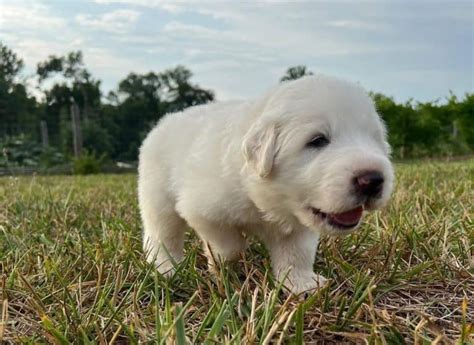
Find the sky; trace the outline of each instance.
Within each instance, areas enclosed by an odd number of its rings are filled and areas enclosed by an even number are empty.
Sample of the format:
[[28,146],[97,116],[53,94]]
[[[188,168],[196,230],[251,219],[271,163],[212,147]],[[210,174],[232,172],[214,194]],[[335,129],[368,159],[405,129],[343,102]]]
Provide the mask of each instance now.
[[451,91],[460,96],[474,90],[474,1],[436,0],[390,1],[300,1],[284,2],[272,0],[239,2],[233,1],[91,0],[0,0],[0,40],[19,55],[25,62],[25,75],[34,75],[37,62],[44,61],[50,54],[63,55],[70,51],[82,50],[86,64],[94,76],[101,80],[104,94],[116,88],[119,81],[132,71],[137,73],[156,72],[181,64],[189,68],[194,74],[192,81],[202,87],[214,90],[218,100],[254,98],[277,83],[289,66],[306,65],[312,72],[341,77],[359,83],[368,90],[383,93],[403,102],[412,99],[419,101],[431,101],[444,98]]

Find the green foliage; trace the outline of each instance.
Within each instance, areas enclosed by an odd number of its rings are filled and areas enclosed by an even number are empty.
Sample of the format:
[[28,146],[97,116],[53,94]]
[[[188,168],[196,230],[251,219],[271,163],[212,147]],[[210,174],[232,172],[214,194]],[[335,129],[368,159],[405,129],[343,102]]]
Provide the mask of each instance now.
[[474,94],[466,94],[463,100],[459,100],[452,94],[445,105],[438,102],[414,103],[410,101],[404,104],[397,104],[393,99],[380,94],[372,94],[377,109],[387,125],[389,136],[389,141],[392,147],[394,158],[408,158],[461,155],[474,152]]
[[72,52],[62,57],[50,56],[47,61],[38,64],[37,73],[41,82],[55,75],[61,75],[63,81],[55,83],[49,90],[45,90],[46,102],[44,109],[44,117],[49,123],[60,124],[50,137],[53,142],[64,147],[70,152],[72,145],[70,122],[66,117],[73,102],[78,105],[81,113],[84,147],[99,153],[104,153],[113,158],[118,159],[137,160],[138,148],[144,136],[158,119],[166,113],[181,110],[189,106],[205,103],[212,100],[214,96],[212,92],[191,83],[192,72],[181,66],[159,73],[150,72],[142,75],[131,73],[119,83],[117,91],[109,94],[110,104],[101,104],[100,82],[93,79],[84,65],[81,52]]
[[[70,118],[70,109],[73,104],[77,104],[80,110],[83,121],[92,120],[97,124],[101,106],[101,102],[100,81],[93,79],[84,64],[82,54],[79,50],[78,52],[71,52],[65,56],[50,56],[46,61],[38,63],[37,68],[37,74],[41,85],[44,85],[44,81],[55,76],[59,77],[59,81],[55,82],[49,89],[43,89],[46,99],[41,111],[40,117],[47,122],[50,130],[50,141],[55,145],[63,147],[63,151],[71,152],[70,122],[64,118]],[[98,147],[94,150],[101,151],[104,147]],[[65,129],[65,124],[70,127]]]
[[[112,152],[114,147],[112,135],[109,132],[97,119],[86,119],[81,126],[83,141],[83,147],[86,151],[95,152],[100,155],[103,154],[107,155]],[[62,146],[68,148],[67,153],[73,146],[73,135],[71,122],[67,116],[66,116],[63,123],[61,135],[63,139]]]
[[73,159],[73,170],[74,174],[83,175],[96,174],[101,172],[106,157],[105,154],[99,156],[94,152],[89,152],[86,150],[78,157]]
[[57,149],[53,147],[49,147],[43,150],[39,160],[41,168],[42,167],[48,168],[52,167],[69,163],[69,159],[62,153],[57,150]]
[[102,109],[104,121],[113,121],[114,125],[106,127],[112,129],[111,133],[115,140],[115,147],[112,157],[121,159],[132,160],[137,158],[139,147],[146,134],[151,128],[164,114],[179,111],[191,106],[206,103],[215,99],[212,91],[201,88],[190,81],[193,73],[181,65],[175,68],[166,70],[161,73],[150,72],[142,75],[131,73],[119,83],[118,90],[109,95],[109,99],[114,100],[116,104],[105,105]]
[[40,82],[48,78],[57,73],[61,73],[65,78],[69,79],[73,79],[77,81],[86,80],[90,79],[90,74],[84,66],[82,53],[80,50],[75,52],[70,52],[65,56],[59,57],[52,55],[48,57],[47,61],[38,63],[37,68],[37,72]]
[[299,65],[288,68],[284,75],[280,80],[280,82],[288,81],[291,80],[295,80],[308,75],[313,75],[312,71],[307,70],[307,67],[302,65]]
[[164,92],[163,97],[165,101],[165,112],[171,112],[180,111],[188,107],[206,103],[212,101],[214,98],[214,94],[211,90],[202,89],[197,85],[190,84],[190,79],[193,73],[183,66],[178,66],[174,68],[166,70],[160,74]]
[[[132,161],[138,159],[138,150],[145,136],[161,117],[168,113],[180,111],[188,107],[213,101],[215,93],[192,82],[192,72],[182,65],[159,72],[150,72],[143,74],[131,73],[118,83],[117,89],[109,93],[104,103],[102,97],[100,81],[93,78],[85,65],[81,51],[67,53],[63,56],[52,56],[37,65],[37,75],[45,99],[40,101],[28,95],[25,81],[20,81],[23,62],[15,53],[0,42],[0,137],[16,137],[24,133],[33,142],[40,142],[40,121],[46,121],[50,146],[67,156],[72,154],[71,105],[79,106],[83,139],[83,147],[89,151],[107,155],[110,159]],[[384,95],[377,93],[372,95],[378,110],[386,122],[394,158],[406,158],[463,155],[474,153],[474,94],[466,94],[462,100],[451,94],[444,103],[438,102],[417,103],[412,101],[401,104]],[[289,67],[281,81],[297,79],[303,76],[313,74],[304,65]],[[25,159],[23,164],[30,164],[31,160]],[[54,83],[44,83],[49,79]]]
[[94,151],[100,154],[106,154],[112,151],[113,147],[112,140],[113,140],[110,134],[107,129],[102,126],[99,121],[89,120],[84,122],[82,129],[83,139],[84,141],[83,146],[86,150],[90,151]]
[[46,168],[66,163],[65,156],[56,149],[52,147],[48,147],[47,149],[43,149],[40,144],[35,141],[29,139],[23,135],[13,137],[6,137],[0,140],[0,150],[1,154],[0,159],[0,167],[7,168],[23,166],[32,167]]
[[13,81],[18,75],[22,69],[24,65],[23,60],[19,58],[15,53],[2,43],[0,41],[0,79],[8,82],[9,83],[13,83]]
[[25,85],[20,79],[20,74],[23,67],[23,61],[11,50],[0,42],[0,138],[7,136],[14,136],[19,134],[28,132],[30,137],[36,137],[36,132],[30,128],[26,131],[20,130],[23,124],[31,122],[36,115],[36,101],[27,94]]

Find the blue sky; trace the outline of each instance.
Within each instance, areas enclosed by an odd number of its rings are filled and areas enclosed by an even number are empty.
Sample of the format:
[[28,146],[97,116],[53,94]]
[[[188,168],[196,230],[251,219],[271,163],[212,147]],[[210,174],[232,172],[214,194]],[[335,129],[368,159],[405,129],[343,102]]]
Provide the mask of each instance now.
[[72,50],[82,50],[88,67],[102,82],[104,93],[116,87],[118,82],[131,71],[138,72],[159,71],[182,63],[194,72],[193,81],[204,87],[213,89],[220,100],[253,97],[275,84],[290,65],[305,64],[313,72],[339,76],[362,84],[366,89],[392,95],[399,101],[414,100],[427,101],[445,97],[450,90],[459,95],[474,91],[474,65],[473,61],[474,17],[473,1],[339,1],[283,2],[272,0],[256,2],[221,1],[103,0],[0,0],[0,40],[16,51],[25,61],[25,73],[33,73],[37,62],[44,60],[49,54],[63,54]]

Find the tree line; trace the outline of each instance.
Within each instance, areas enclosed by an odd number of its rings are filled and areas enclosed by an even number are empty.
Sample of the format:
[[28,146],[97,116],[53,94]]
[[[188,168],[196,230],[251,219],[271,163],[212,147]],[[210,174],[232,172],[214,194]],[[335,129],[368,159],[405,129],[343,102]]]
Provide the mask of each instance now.
[[[73,105],[79,110],[83,147],[85,151],[106,157],[113,160],[136,161],[141,141],[153,125],[165,114],[179,111],[191,106],[214,101],[215,93],[192,82],[192,72],[183,65],[162,71],[143,74],[130,73],[118,83],[117,88],[106,95],[102,92],[100,80],[94,78],[85,65],[81,51],[68,53],[64,56],[52,56],[37,64],[35,76],[23,76],[23,60],[12,50],[0,42],[0,148],[2,152],[0,165],[38,163],[44,157],[52,164],[73,156],[73,141],[71,109]],[[404,103],[396,103],[393,98],[374,92],[372,96],[389,129],[389,138],[395,158],[404,158],[466,154],[472,153],[474,149],[474,94],[467,92],[461,100],[451,93],[444,102],[437,101],[422,103],[411,100]],[[304,66],[296,66],[288,69],[280,81],[295,79],[311,73]],[[33,79],[37,82],[35,93],[42,97],[33,97],[27,86]]]

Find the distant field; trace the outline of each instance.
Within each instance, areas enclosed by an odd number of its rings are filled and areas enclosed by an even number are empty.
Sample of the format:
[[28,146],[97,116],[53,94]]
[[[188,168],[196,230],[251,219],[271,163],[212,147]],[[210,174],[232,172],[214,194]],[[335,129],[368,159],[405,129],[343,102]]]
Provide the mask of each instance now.
[[324,340],[328,343],[392,343],[466,342],[473,341],[474,299],[474,160],[450,163],[397,164],[398,181],[392,202],[386,210],[369,216],[360,232],[343,239],[324,239],[319,247],[315,270],[332,279],[331,285],[302,301],[281,294],[271,276],[268,257],[262,245],[254,243],[237,266],[222,268],[219,276],[209,274],[199,243],[193,234],[187,240],[187,258],[171,281],[166,281],[149,265],[144,262],[140,242],[140,225],[136,197],[136,175],[69,176],[0,178],[0,341],[16,343],[136,343],[140,342],[215,343],[298,343]]

